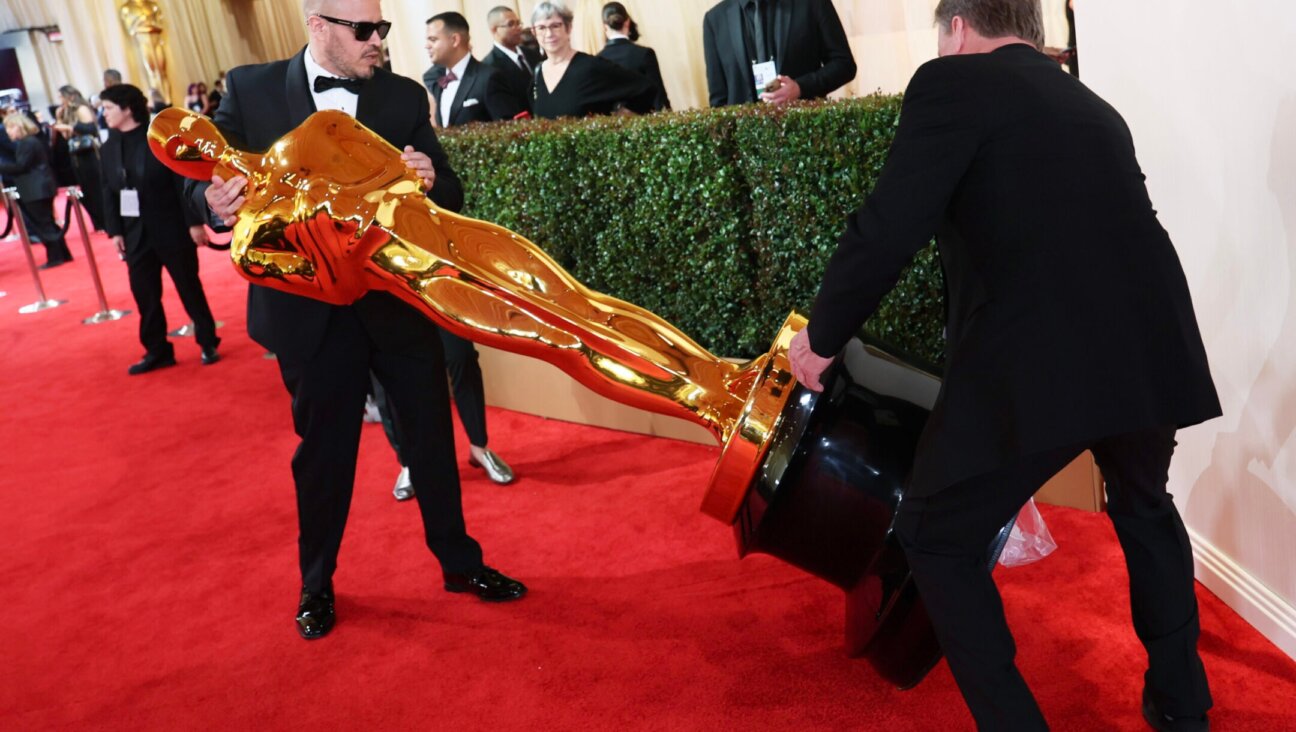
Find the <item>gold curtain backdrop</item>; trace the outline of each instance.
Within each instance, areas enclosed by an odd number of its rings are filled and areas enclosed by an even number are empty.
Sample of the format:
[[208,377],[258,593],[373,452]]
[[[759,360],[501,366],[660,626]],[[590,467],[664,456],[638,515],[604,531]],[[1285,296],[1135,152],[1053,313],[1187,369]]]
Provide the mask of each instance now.
[[[169,98],[179,103],[189,82],[202,80],[210,85],[219,71],[233,66],[278,59],[296,52],[307,42],[300,0],[160,0],[168,48]],[[60,85],[70,82],[89,95],[100,88],[103,68],[118,67],[130,83],[146,86],[142,66],[118,19],[115,0],[6,0],[0,7],[0,30],[58,25],[63,33],[63,43],[47,43],[40,32],[30,41],[39,69],[24,69],[34,99],[41,85],[52,102]],[[935,56],[936,34],[931,18],[937,0],[834,0],[859,67],[857,78],[834,96],[901,91],[917,66]],[[643,33],[640,42],[657,50],[668,93],[676,109],[706,106],[706,86],[701,27],[704,13],[716,3],[712,0],[623,0]],[[424,20],[437,13],[451,10],[463,13],[472,27],[474,55],[480,58],[492,48],[485,15],[496,5],[513,6],[526,24],[537,0],[382,0],[384,16],[396,24],[387,40],[394,72],[420,80],[429,63],[424,48]],[[601,17],[602,0],[567,0],[575,15],[574,46],[594,54],[604,45]],[[1047,43],[1054,46],[1066,46],[1065,0],[1043,0]]]

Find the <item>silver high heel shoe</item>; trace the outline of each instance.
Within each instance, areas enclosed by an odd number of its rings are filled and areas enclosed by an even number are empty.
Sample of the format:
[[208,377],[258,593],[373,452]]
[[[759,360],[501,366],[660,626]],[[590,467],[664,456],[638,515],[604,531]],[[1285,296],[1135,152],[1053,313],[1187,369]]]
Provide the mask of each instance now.
[[403,467],[399,475],[393,490],[393,495],[397,501],[405,501],[413,498],[415,494],[410,477],[410,472],[408,467]]
[[499,456],[488,449],[484,449],[484,458],[481,462],[471,455],[468,462],[470,466],[481,468],[485,470],[489,478],[494,482],[502,485],[511,483],[515,478],[513,470]]

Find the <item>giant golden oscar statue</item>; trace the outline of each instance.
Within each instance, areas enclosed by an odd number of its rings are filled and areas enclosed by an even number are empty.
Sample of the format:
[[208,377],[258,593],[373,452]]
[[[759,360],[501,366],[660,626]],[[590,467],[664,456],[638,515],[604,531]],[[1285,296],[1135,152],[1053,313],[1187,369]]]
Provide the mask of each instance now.
[[[905,687],[917,682],[939,656],[902,560],[887,531],[926,408],[837,379],[839,387],[821,398],[797,386],[786,356],[789,342],[806,321],[794,313],[783,324],[767,354],[740,365],[715,357],[657,315],[582,286],[535,244],[502,227],[442,210],[426,197],[422,181],[400,160],[400,151],[342,111],[318,111],[263,153],[244,152],[229,146],[211,120],[184,110],[166,109],[149,126],[149,143],[155,155],[179,174],[199,180],[240,175],[247,178],[246,200],[233,227],[231,255],[239,273],[254,284],[337,304],[351,304],[372,289],[391,292],[451,332],[483,344],[546,360],[598,393],[622,403],[694,421],[709,429],[724,447],[701,507],[706,514],[735,526],[741,553],[764,550],[847,589],[847,639],[852,653],[868,656],[886,677]],[[848,417],[850,441],[833,436],[829,411]],[[854,449],[862,434],[877,444],[871,451]]]
[[162,12],[158,3],[152,0],[121,0],[118,9],[120,20],[128,36],[134,41],[144,67],[149,88],[158,90],[168,102],[171,97],[166,58],[166,50],[162,24]]

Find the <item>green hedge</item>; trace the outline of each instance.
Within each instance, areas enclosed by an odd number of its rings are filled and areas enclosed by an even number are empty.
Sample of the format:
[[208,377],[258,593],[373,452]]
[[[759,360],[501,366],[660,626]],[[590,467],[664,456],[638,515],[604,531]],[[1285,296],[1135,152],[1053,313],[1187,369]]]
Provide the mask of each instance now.
[[[448,131],[441,138],[466,188],[468,215],[496,222],[533,240],[587,286],[653,310],[717,354],[750,357],[765,352],[781,320],[794,308],[808,314],[820,276],[850,213],[857,209],[881,172],[899,114],[899,96],[876,96],[838,102],[820,102],[777,109],[760,105],[665,114],[471,126]],[[943,284],[934,246],[923,252],[866,327],[871,334],[931,364],[942,361]]]

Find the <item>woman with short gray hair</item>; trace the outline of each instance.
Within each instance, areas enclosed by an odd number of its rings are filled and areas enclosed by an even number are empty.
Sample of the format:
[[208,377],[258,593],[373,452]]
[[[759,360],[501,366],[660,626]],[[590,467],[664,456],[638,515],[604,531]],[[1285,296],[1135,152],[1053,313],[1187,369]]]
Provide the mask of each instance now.
[[577,117],[626,111],[640,113],[651,112],[656,92],[654,85],[645,77],[608,61],[573,49],[571,43],[572,12],[560,2],[545,1],[536,5],[531,18],[533,33],[547,56],[537,69],[533,94],[533,114],[539,118]]

